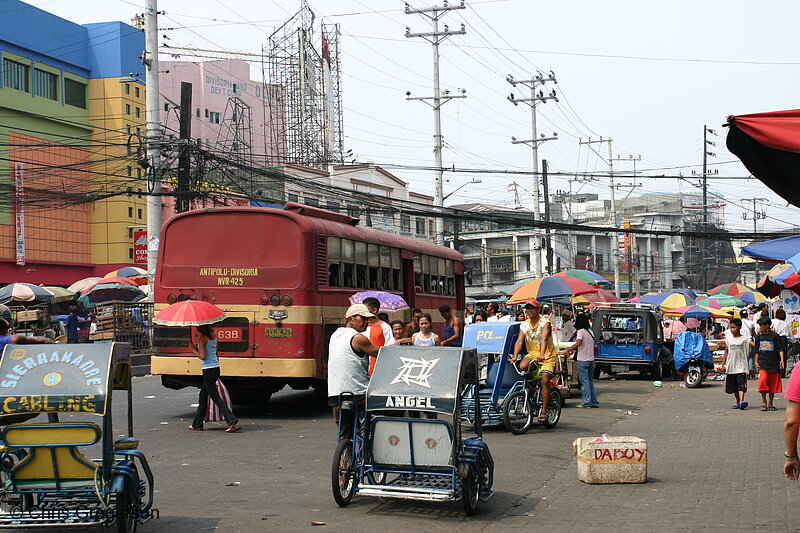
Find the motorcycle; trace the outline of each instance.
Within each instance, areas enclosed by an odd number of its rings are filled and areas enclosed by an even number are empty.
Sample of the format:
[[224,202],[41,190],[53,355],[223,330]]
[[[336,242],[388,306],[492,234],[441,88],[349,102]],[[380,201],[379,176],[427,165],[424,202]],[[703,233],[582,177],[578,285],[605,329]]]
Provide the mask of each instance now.
[[676,369],[685,375],[684,379],[685,383],[688,388],[695,388],[700,387],[709,370],[714,368],[713,357],[704,337],[698,333],[690,331],[684,331],[679,334],[675,341],[675,346],[673,356]]

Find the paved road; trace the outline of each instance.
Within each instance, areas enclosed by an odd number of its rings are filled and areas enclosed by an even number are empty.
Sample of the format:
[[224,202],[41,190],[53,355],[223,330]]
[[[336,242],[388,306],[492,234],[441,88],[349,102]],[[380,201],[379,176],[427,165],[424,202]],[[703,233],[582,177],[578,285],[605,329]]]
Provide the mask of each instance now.
[[[337,508],[331,496],[329,473],[336,432],[323,398],[311,392],[285,391],[275,396],[266,408],[236,408],[245,430],[235,435],[209,424],[205,432],[187,432],[196,399],[197,389],[174,391],[162,388],[157,377],[135,378],[136,430],[156,474],[156,505],[161,517],[142,526],[143,532],[328,530],[345,531],[405,530],[409,531],[527,529],[546,523],[559,531],[616,531],[743,530],[787,531],[800,522],[800,511],[793,501],[800,487],[781,478],[783,400],[777,401],[779,412],[733,411],[719,381],[691,391],[667,381],[661,390],[644,379],[601,380],[598,385],[601,409],[574,409],[575,399],[567,403],[560,426],[553,430],[534,429],[522,437],[491,429],[485,435],[496,462],[495,495],[471,520],[464,517],[459,504],[427,504],[356,497],[348,508]],[[578,481],[570,443],[577,437],[603,434],[640,436],[649,440],[649,482],[644,485],[586,485]],[[311,522],[324,522],[324,526],[314,527]]]

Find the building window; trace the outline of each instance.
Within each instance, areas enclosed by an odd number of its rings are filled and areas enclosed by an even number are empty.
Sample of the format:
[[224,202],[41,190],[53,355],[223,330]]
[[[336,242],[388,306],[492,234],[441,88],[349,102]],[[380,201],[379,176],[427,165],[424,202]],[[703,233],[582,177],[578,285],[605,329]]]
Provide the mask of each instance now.
[[305,196],[305,204],[309,206],[315,207],[319,207],[320,204],[319,199],[315,198],[316,197]]
[[125,113],[126,115],[130,115],[131,113],[131,108],[130,104],[126,104],[125,107]]
[[140,89],[139,87],[135,87],[134,90],[136,99],[140,97]]
[[58,100],[58,75],[38,69],[34,69],[34,73],[36,80],[35,96],[41,97],[53,100]]
[[205,109],[205,115],[204,113],[205,118],[208,118],[209,116],[209,110],[207,109]]
[[347,208],[347,212],[348,216],[353,217],[351,218],[358,219],[360,216],[360,211],[359,207],[355,206],[348,206]]
[[142,219],[142,217],[143,213],[141,208],[138,208],[137,211],[137,217],[138,219]]
[[199,118],[201,116],[200,112],[200,108],[196,108],[196,116]]
[[132,177],[132,168],[131,166],[127,166],[127,175],[128,177]]
[[221,117],[219,112],[210,112],[209,115],[209,119],[210,123],[217,124],[221,123]]
[[133,259],[133,248],[129,248],[129,259]]
[[140,117],[140,109],[139,107],[135,107],[135,117],[138,118]]
[[86,94],[86,84],[68,78],[64,78],[64,98],[66,104],[84,109],[87,107]]
[[299,199],[299,198],[298,194],[292,193],[288,193],[287,196],[287,201],[290,202],[297,203]]
[[164,105],[164,111],[167,112],[169,111],[169,105],[170,104],[166,103]]
[[401,232],[410,233],[411,231],[411,219],[409,215],[401,214],[400,216],[401,228]]
[[420,217],[415,218],[416,233],[420,235],[424,235],[425,233],[425,219]]
[[9,59],[3,59],[3,74],[4,86],[29,93],[29,66]]
[[128,216],[129,218],[133,218],[133,207],[128,206]]
[[133,236],[133,230],[132,228],[128,228],[128,238],[132,238]]
[[334,212],[338,213],[340,212],[340,208],[341,206],[339,202],[335,201],[328,201],[327,204],[327,209]]
[[126,84],[128,83],[124,84],[124,91],[126,95],[129,95],[130,93],[130,84]]

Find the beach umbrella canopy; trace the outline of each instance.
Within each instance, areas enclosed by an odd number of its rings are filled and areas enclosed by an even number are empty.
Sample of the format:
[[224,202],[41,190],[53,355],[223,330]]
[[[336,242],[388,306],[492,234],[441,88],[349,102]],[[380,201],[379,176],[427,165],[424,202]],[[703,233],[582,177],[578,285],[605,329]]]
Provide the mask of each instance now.
[[85,294],[90,291],[95,287],[99,285],[108,285],[112,284],[123,285],[127,285],[132,286],[138,288],[139,284],[134,280],[130,278],[122,277],[113,277],[111,278],[101,278],[93,284],[81,290],[81,294]]
[[726,312],[708,307],[693,304],[682,307],[676,308],[666,312],[665,315],[672,316],[677,316],[687,318],[701,319],[716,318],[730,318],[730,315]]
[[578,269],[567,269],[554,275],[558,276],[575,278],[595,287],[602,287],[600,286],[608,287],[612,285],[610,281],[595,273],[588,270]]
[[54,294],[43,287],[28,283],[19,282],[10,284],[0,288],[0,303],[4,304],[10,302],[24,303],[43,302],[52,300]]
[[666,319],[663,324],[663,328],[664,336],[666,340],[674,340],[678,334],[687,329],[687,325],[678,320],[674,319]]
[[745,303],[741,300],[733,296],[725,295],[717,295],[698,299],[695,303],[698,305],[719,309],[727,307],[742,307]]
[[93,308],[99,303],[115,301],[135,302],[144,298],[144,292],[135,284],[125,284],[113,282],[109,283],[98,283],[83,292],[83,293],[78,299],[78,303],[82,303],[85,308]]
[[128,266],[109,272],[102,277],[105,279],[115,278],[119,277],[132,279],[141,285],[147,284],[147,270],[137,267],[132,267]]
[[75,293],[79,293],[103,279],[104,278],[98,277],[88,277],[79,280],[71,284],[67,289],[67,290]]
[[53,297],[50,301],[53,303],[65,302],[73,300],[79,296],[76,293],[64,288],[56,286],[44,286],[44,288],[53,294]]
[[729,283],[725,284],[719,285],[709,290],[708,293],[709,296],[718,295],[730,295],[735,296],[738,294],[745,292],[754,291],[755,289],[745,285],[738,283]]
[[603,289],[598,289],[596,293],[591,293],[578,296],[572,298],[572,303],[576,305],[584,305],[600,303],[620,302],[620,300],[613,292]]
[[667,292],[639,298],[639,303],[644,303],[657,306],[663,311],[667,311],[693,304],[695,300],[692,296],[675,291]]
[[509,296],[511,295],[520,287],[531,281],[530,279],[526,279],[517,282],[513,284],[500,289],[499,293]]
[[764,275],[757,285],[757,290],[766,296],[771,297],[777,296],[784,287],[783,282],[790,275],[795,272],[794,268],[789,264],[777,264]]
[[550,300],[556,298],[568,296],[576,296],[597,292],[596,288],[582,281],[575,278],[558,276],[549,276],[532,280],[517,289],[507,303],[511,304],[522,303],[532,299],[543,300]]
[[195,326],[211,324],[224,320],[227,316],[223,310],[216,306],[208,302],[200,300],[186,300],[168,306],[157,313],[154,317],[154,323],[165,326]]
[[391,312],[398,311],[410,308],[403,298],[399,295],[383,291],[376,291],[364,291],[353,294],[349,299],[352,305],[353,304],[363,303],[364,299],[372,297],[377,299],[380,303],[380,310]]
[[741,293],[735,296],[739,299],[745,304],[756,304],[770,300],[768,298],[759,292],[749,291],[747,292]]

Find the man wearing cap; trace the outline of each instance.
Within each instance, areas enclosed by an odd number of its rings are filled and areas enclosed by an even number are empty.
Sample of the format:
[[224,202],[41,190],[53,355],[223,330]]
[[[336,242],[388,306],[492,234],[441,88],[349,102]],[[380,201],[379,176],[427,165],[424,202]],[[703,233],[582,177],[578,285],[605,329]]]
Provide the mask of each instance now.
[[[329,344],[328,367],[328,403],[333,409],[334,419],[338,424],[339,416],[339,395],[344,392],[350,392],[354,394],[356,401],[363,402],[369,382],[369,356],[377,356],[378,348],[362,333],[366,331],[369,319],[375,316],[364,304],[354,304],[349,307],[345,314],[347,321],[346,326],[338,328],[331,336]],[[342,419],[340,439],[347,438],[352,435],[354,422],[353,413],[349,412],[347,417]]]
[[520,371],[526,372],[534,360],[538,365],[541,375],[542,397],[542,408],[537,421],[542,422],[546,421],[550,392],[550,381],[553,376],[557,357],[557,351],[552,334],[552,326],[548,319],[540,315],[541,305],[537,300],[533,299],[525,304],[524,309],[527,319],[520,324],[520,333],[514,348],[512,362],[516,363],[522,351],[523,343],[527,353],[520,362],[519,367]]

